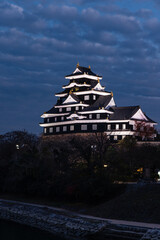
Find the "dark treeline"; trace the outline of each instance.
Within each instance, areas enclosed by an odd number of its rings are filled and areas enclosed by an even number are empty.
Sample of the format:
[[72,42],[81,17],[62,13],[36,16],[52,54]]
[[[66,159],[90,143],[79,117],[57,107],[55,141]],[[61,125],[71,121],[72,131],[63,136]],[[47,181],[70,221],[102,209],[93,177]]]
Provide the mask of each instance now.
[[10,132],[0,136],[0,193],[18,194],[22,194],[26,196],[35,196],[46,197],[54,200],[91,202],[95,203],[104,200],[109,199],[124,191],[125,185],[115,184],[116,181],[135,181],[144,176],[145,169],[149,169],[152,180],[157,177],[157,172],[160,167],[160,146],[155,146],[147,145],[137,146],[136,142],[134,138],[126,138],[115,144],[110,143],[104,134],[96,134],[85,136],[81,136],[57,137],[50,139],[35,136],[24,131]]

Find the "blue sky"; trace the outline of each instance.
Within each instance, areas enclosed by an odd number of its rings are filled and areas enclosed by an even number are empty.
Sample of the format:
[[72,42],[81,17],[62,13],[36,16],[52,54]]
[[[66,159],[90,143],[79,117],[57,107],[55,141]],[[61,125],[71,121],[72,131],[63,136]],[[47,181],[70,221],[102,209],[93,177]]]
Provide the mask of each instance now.
[[1,134],[14,130],[27,130],[33,133],[40,134],[42,130],[37,123],[41,122],[40,116],[43,112],[48,110],[55,104],[56,100],[54,94],[61,91],[61,86],[68,83],[64,76],[70,74],[75,68],[78,61],[83,66],[87,66],[91,65],[93,72],[103,76],[102,85],[106,85],[106,90],[113,91],[117,106],[140,105],[143,111],[152,119],[160,123],[160,13],[160,0],[113,0],[48,0],[16,0],[14,1],[0,1],[0,106],[1,110],[0,129]]

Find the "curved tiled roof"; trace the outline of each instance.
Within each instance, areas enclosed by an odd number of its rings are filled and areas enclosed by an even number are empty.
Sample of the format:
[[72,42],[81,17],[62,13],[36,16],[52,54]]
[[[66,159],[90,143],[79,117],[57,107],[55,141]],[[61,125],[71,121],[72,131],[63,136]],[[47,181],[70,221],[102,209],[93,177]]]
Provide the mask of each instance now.
[[87,111],[91,111],[104,107],[104,108],[108,105],[112,98],[112,96],[110,95],[106,95],[108,96],[99,96],[99,98],[90,106],[84,109],[83,112]]
[[53,107],[51,109],[46,112],[47,113],[58,113],[58,109]]
[[139,106],[129,106],[125,107],[113,107],[111,108],[114,112],[115,113],[110,116],[110,120],[127,120],[131,118],[140,108]]
[[[141,110],[140,106],[129,106],[125,107],[113,107],[111,108],[114,112],[115,113],[110,116],[110,120],[130,120],[128,119],[137,120],[141,120],[139,119],[135,119],[131,117],[134,115],[140,108]],[[151,119],[144,113],[143,113],[147,119],[146,121],[154,123],[157,123],[155,122]],[[144,119],[143,121],[145,121]]]
[[80,75],[86,73],[88,75],[96,76],[99,77],[103,77],[101,76],[96,75],[98,74],[93,73],[90,68],[83,67],[81,66],[77,66],[77,69],[80,70],[75,72],[75,74],[73,71],[73,73],[66,76],[66,77]]

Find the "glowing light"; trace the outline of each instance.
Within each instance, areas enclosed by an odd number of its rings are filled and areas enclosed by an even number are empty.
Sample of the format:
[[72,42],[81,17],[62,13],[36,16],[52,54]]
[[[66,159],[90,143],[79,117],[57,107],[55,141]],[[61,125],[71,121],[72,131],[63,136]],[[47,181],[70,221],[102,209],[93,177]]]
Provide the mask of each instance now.
[[17,143],[16,148],[18,151],[19,149],[19,145]]

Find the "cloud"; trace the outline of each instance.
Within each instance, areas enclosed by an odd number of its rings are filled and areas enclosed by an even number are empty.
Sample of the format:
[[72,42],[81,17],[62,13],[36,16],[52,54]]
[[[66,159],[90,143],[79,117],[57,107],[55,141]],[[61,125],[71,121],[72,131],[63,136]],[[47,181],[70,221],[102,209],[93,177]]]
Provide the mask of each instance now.
[[69,6],[65,5],[61,6],[57,6],[54,4],[50,4],[49,6],[45,7],[43,5],[39,5],[37,9],[37,14],[39,14],[48,19],[53,19],[51,20],[59,19],[57,20],[61,19],[59,20],[65,19],[66,22],[67,20],[67,22],[71,20],[75,20],[74,19],[77,15],[78,12],[76,7]]
[[91,8],[87,8],[89,9],[84,9],[82,12],[82,21],[83,21],[94,28],[95,29],[103,29],[109,31],[116,32],[124,34],[134,34],[140,31],[141,29],[141,27],[139,21],[135,18],[131,16],[127,16],[118,14],[113,15],[107,14],[105,16],[101,15],[100,14],[98,11]]
[[140,18],[144,18],[147,19],[153,16],[153,14],[152,10],[148,9],[144,9],[146,8],[142,9],[141,9],[136,12],[135,15],[136,16]]
[[[94,72],[104,76],[102,84],[106,86],[106,90],[112,90],[115,94],[116,101],[119,106],[121,102],[125,105],[143,104],[150,113],[151,102],[154,101],[156,110],[158,108],[160,81],[160,73],[159,69],[160,63],[160,20],[153,6],[149,8],[150,1],[146,0],[141,2],[134,0],[130,0],[130,5],[121,1],[106,0],[79,0],[75,1],[71,0],[54,1],[48,0],[14,0],[16,1],[7,0],[0,3],[0,103],[4,105],[2,113],[8,120],[12,112],[11,120],[5,126],[5,121],[3,121],[3,131],[7,130],[15,122],[14,130],[18,126],[34,131],[36,122],[37,126],[36,132],[40,132],[38,125],[39,117],[41,113],[52,107],[56,100],[54,94],[61,91],[61,86],[68,83],[64,78],[64,76],[71,73],[75,68],[78,60],[82,66],[91,65]],[[153,112],[153,118],[158,116],[155,109]],[[23,119],[27,119],[28,124],[25,124]],[[24,107],[26,112],[21,113]]]

